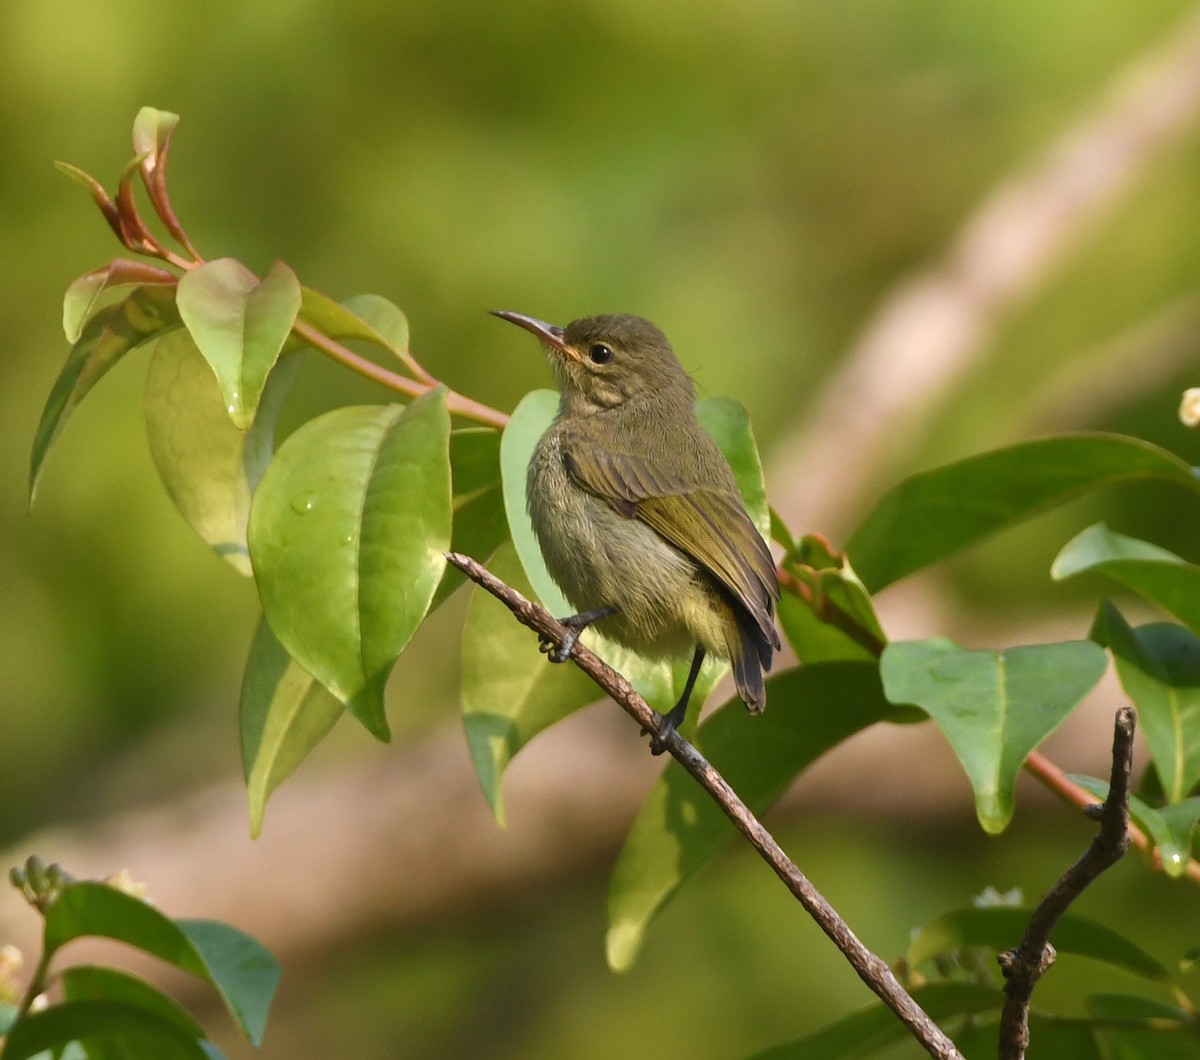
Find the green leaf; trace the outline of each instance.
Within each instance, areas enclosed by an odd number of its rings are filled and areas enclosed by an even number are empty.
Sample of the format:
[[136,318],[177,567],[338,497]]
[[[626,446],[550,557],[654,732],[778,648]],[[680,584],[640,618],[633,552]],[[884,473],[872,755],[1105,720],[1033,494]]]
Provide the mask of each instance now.
[[[484,563],[508,536],[500,477],[499,460],[500,433],[494,429],[481,427],[453,430],[450,436],[450,457],[453,497],[453,521],[451,549]],[[431,606],[436,607],[462,583],[465,576],[453,566],[447,565]]]
[[342,304],[311,288],[302,287],[299,318],[327,336],[340,340],[362,340],[380,348],[407,364],[408,325],[403,313],[391,303],[378,295],[361,295],[352,297]]
[[252,837],[257,838],[261,831],[266,802],[271,794],[299,765],[309,752],[326,736],[343,712],[343,704],[285,652],[265,620],[259,623],[244,674],[240,708],[241,742]]
[[1104,651],[1090,641],[1026,646],[1000,651],[966,651],[948,640],[940,639],[891,643],[883,653],[881,669],[887,698],[892,702],[918,705],[932,717],[955,751],[973,786],[978,819],[985,830],[994,835],[1004,830],[1012,816],[1015,778],[1028,754],[1060,724],[1101,677],[1108,663]]
[[818,535],[806,535],[783,560],[783,594],[780,604],[780,622],[789,643],[802,663],[856,659],[877,660],[887,640],[875,614],[871,599],[844,554],[834,553],[827,542]]
[[[1097,1019],[1096,1034],[1105,1047],[1103,1057],[1107,1060],[1194,1060],[1200,1050],[1200,1032],[1195,1015],[1178,1007],[1138,996],[1115,994],[1097,994],[1086,998],[1087,1011]],[[1143,1022],[1146,1026],[1105,1026],[1115,1022]]]
[[[540,389],[525,396],[514,411],[501,439],[500,459],[506,512],[512,540],[535,595],[556,618],[575,613],[548,573],[526,509],[525,496],[526,473],[534,448],[557,412],[558,394]],[[770,524],[761,470],[745,411],[729,399],[717,398],[697,403],[697,417],[728,458],[752,519],[765,533]],[[593,629],[583,633],[583,641],[612,667],[624,675],[651,706],[663,713],[675,704],[684,689],[690,658],[673,663],[649,661],[598,635]],[[724,661],[710,657],[706,659],[694,688],[688,722],[682,729],[685,736],[691,732],[698,709],[728,666]]]
[[[819,663],[779,674],[767,680],[769,709],[760,717],[749,717],[735,697],[705,720],[696,733],[697,745],[757,815],[777,801],[798,774],[837,743],[879,721],[910,721],[916,713],[897,709],[885,701],[876,664],[864,662]],[[671,761],[644,804],[622,850],[610,883],[607,949],[611,968],[627,970],[635,960],[650,921],[679,887],[739,835],[717,806],[676,761]]]
[[1017,521],[1064,503],[1084,493],[1124,482],[1161,478],[1193,490],[1200,489],[1200,481],[1188,465],[1173,454],[1138,439],[1099,433],[1083,433],[1030,441],[976,456],[910,477],[888,492],[847,543],[846,550],[864,584],[872,593]]
[[1100,522],[1084,530],[1064,546],[1052,565],[1051,576],[1058,581],[1086,572],[1098,573],[1131,589],[1178,618],[1194,632],[1200,634],[1200,568],[1153,544],[1116,533]]
[[[586,674],[571,664],[555,665],[537,650],[535,634],[514,620],[508,609],[479,587],[474,587],[464,628],[461,672],[464,725],[475,770],[498,823],[505,824],[500,779],[513,756],[538,733],[575,710],[599,698],[603,694]],[[490,571],[523,594],[530,591],[511,542],[507,542],[497,550],[489,565]]]
[[112,1000],[79,1000],[63,1002],[26,1015],[15,1026],[0,1049],[0,1060],[23,1060],[33,1057],[44,1060],[72,1042],[86,1042],[88,1058],[136,1060],[152,1056],[157,1060],[211,1060],[220,1054],[205,1048],[205,1044],[181,1031],[176,1023],[138,1005]]
[[135,118],[132,135],[133,148],[136,155],[142,155],[155,159],[168,148],[180,116],[174,113],[147,106],[141,108]]
[[74,344],[80,339],[85,325],[94,313],[103,294],[126,287],[142,285],[174,286],[178,278],[170,271],[143,262],[115,259],[107,265],[84,275],[71,284],[64,297],[63,314],[63,326],[68,342]]
[[[1200,817],[1200,797],[1190,798],[1155,809],[1139,797],[1131,795],[1128,802],[1130,815],[1142,830],[1149,835],[1157,848],[1164,872],[1171,878],[1182,878],[1187,872],[1191,848],[1191,835]],[[1072,774],[1071,780],[1103,801],[1107,798],[1109,787],[1107,782],[1090,777]]]
[[300,285],[293,271],[281,262],[275,262],[261,281],[235,258],[221,258],[192,268],[179,280],[177,300],[180,315],[197,346],[215,372],[227,411],[236,426],[243,429],[250,427],[268,377],[288,337],[301,305]]
[[174,302],[174,289],[164,285],[142,286],[136,288],[121,302],[105,307],[91,316],[84,327],[52,389],[42,413],[32,448],[29,482],[29,496],[32,503],[41,469],[50,447],[74,410],[99,379],[123,357],[132,350],[178,326],[179,319]]
[[[966,948],[981,947],[997,953],[1018,946],[1034,911],[1030,908],[992,906],[956,910],[935,919],[914,933],[905,959],[910,967],[917,968],[926,961]],[[1169,971],[1155,959],[1123,936],[1099,923],[1068,913],[1060,918],[1054,929],[1051,940],[1059,955],[1070,954],[1094,959],[1153,982],[1170,984],[1174,981]]]
[[[77,965],[65,970],[60,976],[65,1000],[111,1001],[134,1006],[175,1025],[183,1037],[190,1040],[187,1049],[205,1038],[204,1030],[180,1005],[146,981],[114,968],[90,965]],[[146,1052],[131,1052],[126,1042],[95,1041],[87,1044],[88,1060],[138,1060]],[[196,1055],[191,1050],[186,1055]]]
[[297,358],[285,358],[268,379],[254,422],[247,431],[237,427],[230,418],[213,372],[186,330],[178,329],[159,340],[151,358],[146,383],[144,408],[151,452],[166,491],[190,526],[216,553],[242,574],[252,574],[246,537],[252,493],[273,454],[275,427],[299,365]]
[[[804,1037],[755,1054],[752,1060],[856,1060],[870,1056],[887,1047],[909,1039],[912,1033],[896,1016],[892,1009],[879,1002],[858,1010]],[[931,1019],[943,1025],[952,1019],[1000,1009],[1004,1001],[1004,994],[996,988],[970,983],[940,982],[928,984],[911,992],[913,998]]]
[[1102,603],[1090,636],[1098,643],[1111,650],[1121,686],[1137,707],[1141,731],[1149,748],[1166,800],[1173,803],[1183,799],[1200,781],[1200,640],[1188,629],[1171,623],[1157,623],[1131,628],[1110,601]]
[[208,921],[173,921],[146,902],[102,883],[82,881],[66,885],[45,913],[44,950],[47,959],[73,939],[86,936],[103,936],[127,943],[204,980],[214,986],[249,1039],[256,1045],[261,1041],[267,1007],[278,981],[279,969],[271,954],[252,938],[229,926]]
[[448,419],[444,390],[437,389],[404,406],[368,406],[337,409],[307,423],[287,439],[265,473],[253,500],[248,533],[252,561],[267,622],[288,653],[350,709],[373,734],[386,740],[389,732],[383,706],[383,689],[394,662],[426,615],[444,567],[452,522]]

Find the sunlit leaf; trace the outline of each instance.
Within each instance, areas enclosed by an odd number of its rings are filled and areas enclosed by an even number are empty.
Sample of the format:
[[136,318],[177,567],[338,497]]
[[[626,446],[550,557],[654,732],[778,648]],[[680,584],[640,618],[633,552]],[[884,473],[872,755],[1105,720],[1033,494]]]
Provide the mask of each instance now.
[[132,136],[134,152],[138,155],[145,155],[149,161],[156,161],[159,155],[167,149],[179,120],[179,115],[152,107],[141,107],[135,119]]
[[[465,728],[475,770],[498,822],[505,823],[500,781],[512,757],[538,733],[575,710],[599,698],[603,694],[583,672],[569,663],[553,664],[537,648],[536,635],[514,620],[510,612],[487,592],[475,586],[464,628],[461,681]],[[525,595],[530,591],[511,543],[507,541],[493,556],[488,566],[492,573]]]
[[[966,948],[980,947],[997,953],[1014,948],[1020,943],[1032,915],[1033,909],[1002,906],[966,908],[947,913],[924,926],[913,935],[905,958],[909,966],[915,969],[928,960]],[[1114,930],[1083,917],[1067,913],[1058,920],[1050,939],[1059,955],[1068,954],[1095,959],[1144,979],[1162,983],[1172,983],[1172,976],[1165,967],[1139,947]]]
[[142,950],[212,984],[250,1041],[258,1045],[264,1031],[267,1010],[279,976],[278,966],[269,952],[252,938],[227,925],[195,920],[172,920],[145,901],[101,883],[83,881],[67,884],[45,913],[44,952],[48,957],[74,938],[93,935],[115,939]]
[[212,260],[189,270],[179,281],[177,299],[180,316],[199,349],[216,374],[227,411],[236,426],[245,429],[252,423],[263,389],[288,336],[301,305],[300,285],[293,272],[281,262],[275,262],[261,281],[234,258]]
[[253,424],[248,430],[239,429],[229,417],[214,374],[186,330],[178,329],[160,339],[151,358],[146,383],[144,408],[151,452],[164,485],[180,513],[201,538],[242,574],[251,574],[246,534],[252,493],[273,454],[275,430],[279,414],[300,363],[293,357],[280,362],[269,378]]
[[780,623],[791,646],[802,663],[857,659],[868,660],[877,659],[887,640],[875,614],[871,599],[844,554],[834,553],[824,539],[816,535],[806,535],[783,560],[785,577],[780,608]]
[[[890,1007],[880,1001],[847,1015],[828,1025],[801,1038],[755,1054],[750,1060],[860,1060],[897,1043],[909,1040],[911,1032]],[[931,1019],[945,1026],[952,1019],[1001,1009],[1005,997],[999,989],[972,983],[940,982],[927,984],[911,992],[913,998]]]
[[403,362],[408,354],[408,322],[400,309],[378,295],[355,295],[342,304],[313,289],[301,287],[302,298],[299,319],[311,325],[324,334],[339,340],[361,340],[377,346]]
[[173,288],[163,285],[143,286],[134,289],[124,300],[99,310],[90,317],[50,392],[37,429],[32,449],[29,482],[29,495],[32,502],[43,463],[50,447],[74,410],[99,379],[123,357],[132,350],[178,326],[180,322],[175,306]]
[[994,834],[1004,830],[1012,816],[1015,779],[1027,755],[1060,724],[1101,677],[1107,665],[1106,653],[1090,640],[1027,646],[1000,651],[967,651],[944,639],[891,643],[883,653],[881,669],[887,697],[893,703],[915,704],[928,712],[952,746],[967,774],[974,791],[978,819],[985,830]]
[[[838,742],[879,721],[912,721],[920,713],[894,707],[884,699],[877,664],[865,662],[821,663],[784,672],[767,680],[768,708],[760,717],[750,717],[735,697],[714,713],[696,730],[697,745],[755,813],[761,814],[780,797],[799,773]],[[608,963],[616,970],[628,969],[635,959],[650,921],[681,885],[735,839],[738,833],[717,805],[675,761],[671,762],[643,805],[622,850],[609,887]]]
[[252,505],[249,529],[250,552],[265,614],[276,637],[295,660],[341,700],[376,736],[387,738],[388,728],[383,708],[383,687],[396,659],[425,616],[444,567],[452,523],[448,416],[441,388],[403,406],[368,406],[337,409],[305,424],[286,440],[263,476]]
[[1140,439],[1097,433],[1081,433],[1026,442],[976,456],[910,477],[888,492],[847,543],[846,551],[864,584],[872,593],[1017,521],[1062,504],[1084,493],[1124,482],[1157,479],[1173,482],[1191,490],[1200,490],[1200,481],[1186,463],[1170,453]]
[[379,295],[367,293],[349,297],[342,302],[342,306],[370,328],[377,335],[381,337],[392,352],[409,350],[409,324],[406,316],[400,308],[387,299]]
[[[1131,795],[1128,800],[1129,812],[1134,821],[1151,839],[1157,849],[1164,873],[1173,878],[1182,878],[1187,872],[1191,848],[1191,835],[1200,819],[1200,797],[1189,798],[1157,808],[1152,807],[1139,797]],[[1109,787],[1107,782],[1090,777],[1072,774],[1069,779],[1102,801],[1107,798]]]
[[1111,650],[1122,687],[1137,707],[1141,733],[1150,749],[1154,766],[1168,803],[1180,801],[1200,782],[1200,639],[1188,629],[1172,623],[1157,623],[1131,628],[1113,604],[1105,601],[1101,606],[1092,630],[1092,639]]
[[240,711],[242,753],[252,836],[260,835],[267,800],[273,791],[296,769],[307,754],[326,736],[343,712],[343,705],[293,659],[279,643],[266,622],[261,620],[252,645],[243,680]]
[[143,262],[115,259],[105,266],[84,275],[72,283],[65,294],[63,308],[63,327],[68,341],[75,344],[81,336],[85,325],[99,305],[99,300],[103,294],[126,287],[145,285],[173,286],[178,278],[168,270]]
[[1086,572],[1097,573],[1127,587],[1177,617],[1195,633],[1200,634],[1200,568],[1155,545],[1114,532],[1101,522],[1084,530],[1064,546],[1052,565],[1051,574],[1058,581]]

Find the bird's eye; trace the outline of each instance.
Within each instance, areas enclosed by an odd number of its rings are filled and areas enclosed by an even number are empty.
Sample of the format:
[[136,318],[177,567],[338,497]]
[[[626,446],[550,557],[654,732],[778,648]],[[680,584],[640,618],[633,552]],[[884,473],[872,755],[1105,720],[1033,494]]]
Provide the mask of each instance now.
[[588,353],[590,360],[596,364],[605,364],[610,362],[613,358],[613,351],[608,345],[601,343],[596,343],[590,346]]

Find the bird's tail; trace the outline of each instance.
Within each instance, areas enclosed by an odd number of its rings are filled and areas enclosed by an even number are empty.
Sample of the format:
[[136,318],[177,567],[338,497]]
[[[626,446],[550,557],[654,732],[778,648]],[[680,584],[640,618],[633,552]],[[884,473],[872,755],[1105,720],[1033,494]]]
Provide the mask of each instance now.
[[773,644],[767,640],[757,625],[747,621],[737,621],[727,633],[727,644],[737,691],[749,711],[753,714],[761,713],[765,706],[764,670],[769,670],[773,655]]

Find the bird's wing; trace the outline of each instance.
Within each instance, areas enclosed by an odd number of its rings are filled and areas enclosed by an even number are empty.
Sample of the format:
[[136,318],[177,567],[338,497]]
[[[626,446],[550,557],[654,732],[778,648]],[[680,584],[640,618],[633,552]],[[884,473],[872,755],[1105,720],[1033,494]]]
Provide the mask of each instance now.
[[774,563],[767,547],[736,493],[712,487],[697,487],[673,481],[642,458],[624,453],[590,450],[584,458],[568,447],[563,453],[568,473],[580,486],[626,516],[644,522],[710,574],[748,614],[767,648],[781,644],[773,620],[774,601],[780,596]]

